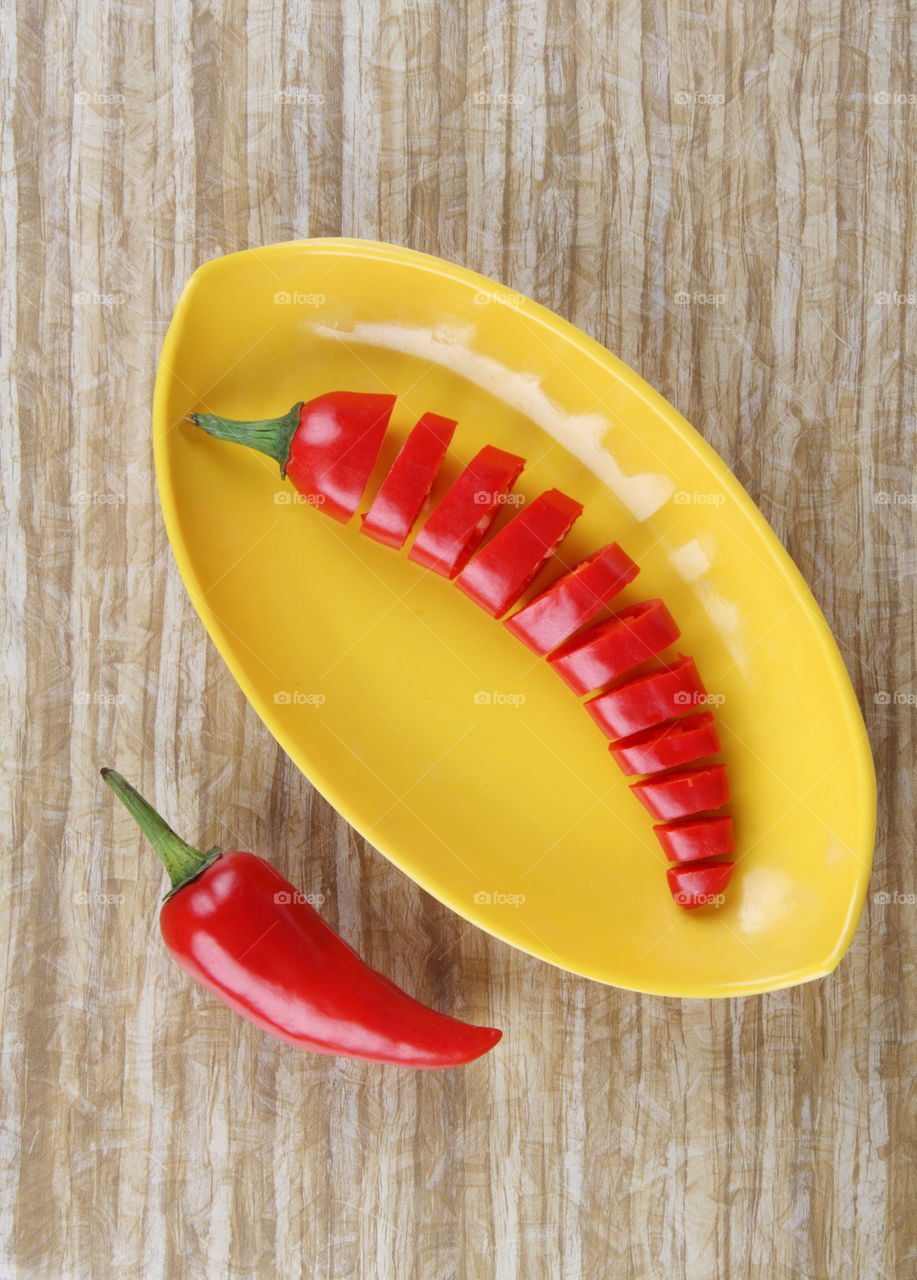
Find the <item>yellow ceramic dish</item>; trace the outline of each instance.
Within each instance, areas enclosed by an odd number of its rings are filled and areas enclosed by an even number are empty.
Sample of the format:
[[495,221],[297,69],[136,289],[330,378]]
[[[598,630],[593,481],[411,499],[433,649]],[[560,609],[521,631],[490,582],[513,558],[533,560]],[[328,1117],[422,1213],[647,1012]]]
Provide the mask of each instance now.
[[[722,461],[669,404],[606,350],[546,309],[464,268],[393,246],[353,240],[315,240],[269,246],[212,260],[190,277],[166,336],[154,394],[155,461],[165,523],[182,577],[207,630],[251,703],[282,747],[354,827],[409,876],[472,923],[542,959],[603,982],[650,993],[706,997],[760,992],[816,978],[834,969],[856,930],[870,870],[875,830],[875,778],[863,722],[837,647],[809,590],[769,526]],[[269,458],[213,439],[185,421],[193,409],[245,419],[278,415],[296,401],[339,388],[394,392],[400,396],[370,495],[417,416],[428,409],[460,420],[437,495],[478,448],[493,443],[529,459],[517,489],[529,498],[554,485],[583,502],[586,510],[563,549],[567,564],[616,539],[642,567],[620,602],[662,596],[682,629],[679,651],[694,655],[716,708],[732,785],[739,855],[725,905],[687,912],[673,903],[652,824],[608,754],[606,741],[568,688],[546,666],[449,583],[361,535],[358,517],[345,527],[298,501]]]

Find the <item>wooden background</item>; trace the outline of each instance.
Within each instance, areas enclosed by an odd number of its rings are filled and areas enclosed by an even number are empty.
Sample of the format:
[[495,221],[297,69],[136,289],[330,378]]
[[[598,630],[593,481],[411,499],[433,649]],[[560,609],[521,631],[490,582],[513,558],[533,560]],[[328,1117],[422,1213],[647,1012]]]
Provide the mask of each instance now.
[[[917,20],[902,1],[633,0],[452,5],[436,0],[329,0],[227,4],[4,1],[0,165],[4,267],[0,304],[4,734],[0,917],[3,921],[1,1278],[358,1276],[381,1280],[917,1277],[914,727],[915,431]],[[666,395],[726,458],[794,555],[832,624],[865,708],[880,779],[880,839],[867,909],[850,952],[828,980],[764,997],[708,1003],[642,997],[570,977],[468,928],[355,836],[282,755],[233,682],[187,600],[163,532],[152,473],[149,406],[160,343],[184,279],[206,258],[261,242],[339,234],[390,240],[464,263],[553,308],[607,345]],[[132,777],[189,837],[258,849],[296,881],[322,885],[326,916],[376,965],[443,1009],[477,998],[507,1033],[499,1052],[461,1072],[416,1075],[298,1054],[258,1033],[186,981],[157,938],[161,878],[129,821],[97,779],[104,762]]]

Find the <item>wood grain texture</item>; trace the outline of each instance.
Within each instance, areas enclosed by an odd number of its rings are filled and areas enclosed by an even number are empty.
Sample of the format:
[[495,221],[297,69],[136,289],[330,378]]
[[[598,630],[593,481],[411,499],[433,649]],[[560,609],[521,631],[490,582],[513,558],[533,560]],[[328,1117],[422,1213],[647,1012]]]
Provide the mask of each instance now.
[[[2,895],[3,953],[0,1280],[298,1276],[413,1280],[900,1279],[917,1275],[914,797],[915,235],[917,17],[903,1],[513,0],[504,5],[385,0],[127,6],[106,0],[6,0],[2,7],[0,405],[3,734]],[[556,310],[612,349],[668,397],[725,457],[793,553],[834,629],[865,708],[880,779],[880,836],[870,900],[850,953],[829,979],[787,992],[714,1004],[640,997],[565,975],[463,924],[357,838],[276,747],[232,680],[194,613],[172,560],[156,503],[149,412],[158,348],[184,280],[207,257],[301,234],[385,239],[468,264]],[[188,836],[257,849],[324,902],[324,914],[377,966],[442,1008],[483,1012],[508,1030],[500,1051],[458,1073],[412,1074],[299,1055],[261,1035],[186,981],[157,939],[160,876],[97,776],[106,762],[133,778]]]

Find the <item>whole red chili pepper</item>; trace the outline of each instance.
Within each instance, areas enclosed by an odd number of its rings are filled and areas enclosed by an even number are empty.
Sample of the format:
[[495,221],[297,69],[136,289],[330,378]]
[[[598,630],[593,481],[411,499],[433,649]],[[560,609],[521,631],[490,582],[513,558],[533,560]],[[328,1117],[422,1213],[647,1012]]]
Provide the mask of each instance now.
[[297,490],[343,524],[355,514],[379,454],[397,396],[344,391],[328,393],[305,403],[299,402],[279,418],[254,421],[239,421],[208,414],[189,414],[191,421],[215,438],[246,445],[277,460],[283,477],[288,475]]
[[419,1068],[442,1068],[471,1062],[492,1048],[502,1038],[501,1030],[468,1024],[425,1007],[367,964],[329,927],[313,908],[266,860],[246,852],[198,851],[183,842],[130,784],[111,769],[102,769],[102,776],[135,818],[168,871],[172,886],[160,913],[161,934],[179,965],[232,1009],[271,1034],[309,1051]]

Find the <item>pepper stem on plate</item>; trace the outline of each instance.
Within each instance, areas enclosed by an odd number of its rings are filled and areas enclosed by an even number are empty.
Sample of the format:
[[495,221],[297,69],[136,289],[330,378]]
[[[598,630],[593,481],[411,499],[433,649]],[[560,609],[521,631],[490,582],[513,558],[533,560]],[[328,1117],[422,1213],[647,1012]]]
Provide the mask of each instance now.
[[293,436],[299,423],[302,402],[298,402],[284,415],[273,419],[242,421],[225,418],[210,414],[193,413],[188,415],[190,421],[215,438],[246,445],[276,460],[281,470],[281,475],[285,476]]
[[178,836],[135,788],[113,769],[103,768],[100,772],[104,781],[112,789],[135,819],[167,870],[172,887],[166,897],[170,897],[186,884],[197,876],[220,856],[221,850],[216,846],[203,853],[189,845]]

